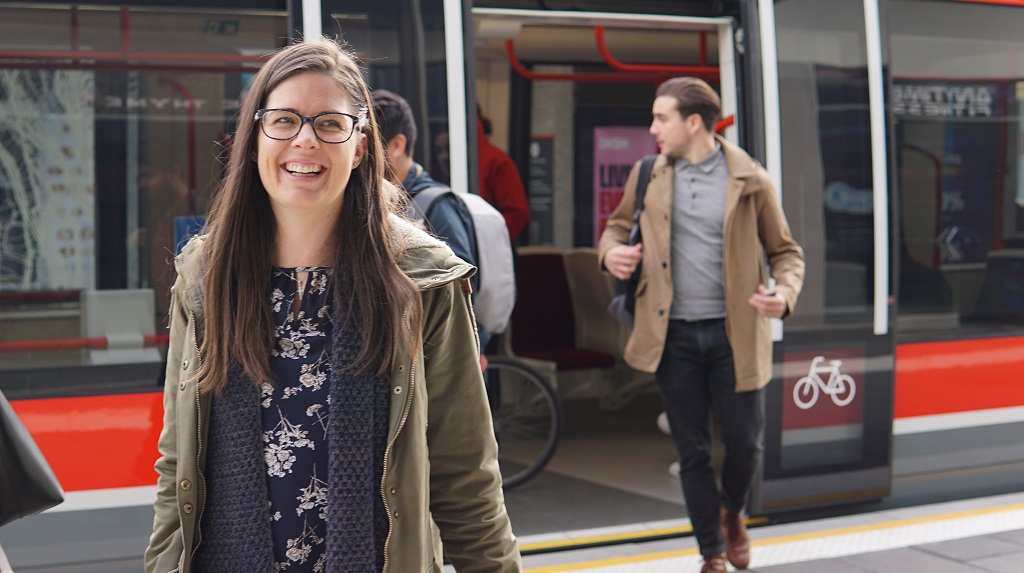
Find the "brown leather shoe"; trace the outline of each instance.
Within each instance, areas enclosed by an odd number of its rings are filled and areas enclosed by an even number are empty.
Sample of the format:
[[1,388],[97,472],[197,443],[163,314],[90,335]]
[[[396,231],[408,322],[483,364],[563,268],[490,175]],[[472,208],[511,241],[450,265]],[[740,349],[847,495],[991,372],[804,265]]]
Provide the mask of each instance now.
[[750,562],[750,544],[742,513],[731,513],[722,508],[721,513],[721,520],[722,532],[727,548],[726,555],[730,563],[737,569],[747,569]]
[[726,553],[720,553],[718,554],[704,557],[704,561],[700,573],[727,573],[726,560]]

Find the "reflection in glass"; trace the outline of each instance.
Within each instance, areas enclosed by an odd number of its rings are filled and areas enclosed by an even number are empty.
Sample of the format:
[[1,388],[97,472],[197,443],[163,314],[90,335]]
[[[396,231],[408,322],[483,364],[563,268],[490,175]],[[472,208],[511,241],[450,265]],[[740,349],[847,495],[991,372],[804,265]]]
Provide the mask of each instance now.
[[[1018,198],[1024,194],[1021,109],[1024,67],[1014,55],[1024,48],[1019,31],[1024,24],[1024,13],[1020,9],[976,4],[930,3],[913,0],[891,1],[889,13],[893,78],[889,101],[895,125],[896,168],[899,198],[899,320],[904,329],[946,332],[977,325],[990,331],[994,324],[1024,325],[1024,207]],[[922,21],[923,12],[931,16]]]

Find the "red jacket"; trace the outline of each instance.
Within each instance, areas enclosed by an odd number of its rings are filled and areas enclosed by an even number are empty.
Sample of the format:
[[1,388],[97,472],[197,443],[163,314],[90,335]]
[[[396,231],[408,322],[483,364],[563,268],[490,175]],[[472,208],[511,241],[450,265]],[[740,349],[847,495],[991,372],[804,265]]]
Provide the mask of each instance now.
[[530,208],[522,182],[515,164],[509,156],[489,142],[485,135],[482,122],[478,118],[479,171],[480,182],[479,194],[503,214],[510,236],[513,241],[527,224],[530,216]]

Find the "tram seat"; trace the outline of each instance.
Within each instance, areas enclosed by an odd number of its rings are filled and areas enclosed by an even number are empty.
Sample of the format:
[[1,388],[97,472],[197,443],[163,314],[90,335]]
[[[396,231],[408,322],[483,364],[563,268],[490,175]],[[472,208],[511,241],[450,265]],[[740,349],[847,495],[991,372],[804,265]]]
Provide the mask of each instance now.
[[545,372],[563,398],[596,398],[602,410],[619,410],[637,396],[654,388],[652,375],[631,369],[621,358],[629,332],[609,315],[606,309],[612,293],[612,280],[598,270],[596,249],[582,248],[565,251],[550,247],[524,247],[519,250],[517,269],[518,296],[508,335],[507,352],[536,364],[551,364],[554,368]]
[[516,273],[517,293],[517,302],[511,318],[511,348],[515,355],[540,360],[554,361],[558,372],[596,368],[612,368],[616,362],[615,357],[608,352],[583,348],[577,345],[577,330],[575,309],[561,249],[546,247],[521,247],[518,252]]
[[629,329],[621,324],[608,313],[607,308],[615,291],[612,277],[599,271],[597,249],[588,247],[579,247],[564,252],[564,263],[575,316],[576,347],[605,352],[613,356],[617,362],[621,362],[625,345],[629,336]]
[[989,252],[986,261],[985,272],[975,307],[976,317],[988,320],[1018,323],[1024,319],[1024,249],[1003,249]]

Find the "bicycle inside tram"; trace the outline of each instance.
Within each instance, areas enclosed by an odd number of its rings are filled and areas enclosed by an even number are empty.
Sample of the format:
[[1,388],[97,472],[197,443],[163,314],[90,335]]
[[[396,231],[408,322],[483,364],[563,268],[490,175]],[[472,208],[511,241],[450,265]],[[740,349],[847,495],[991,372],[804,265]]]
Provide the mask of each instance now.
[[305,35],[327,34],[345,39],[361,56],[369,85],[405,95],[420,123],[414,158],[458,191],[477,192],[479,136],[514,159],[530,203],[530,221],[516,241],[517,300],[510,327],[487,349],[497,363],[524,366],[555,393],[548,411],[531,385],[501,393],[533,423],[518,452],[510,436],[503,463],[516,472],[547,452],[542,465],[505,494],[514,527],[521,536],[684,519],[673,441],[659,426],[661,407],[653,376],[633,370],[621,358],[628,331],[606,312],[612,283],[598,268],[595,245],[635,161],[658,150],[648,131],[655,88],[667,78],[689,74],[707,80],[723,98],[721,134],[760,161],[773,178],[808,271],[794,315],[774,325],[774,378],[769,387],[765,457],[750,510],[766,518],[947,496],[1016,490],[1024,465],[1024,385],[1017,383],[1024,364],[1024,120],[1024,2],[933,0],[750,0],[614,2],[610,0],[318,0],[139,1],[131,2],[0,2],[0,384],[68,492],[64,506],[0,530],[0,540],[14,565],[56,566],[88,561],[137,569],[151,524],[161,403],[171,252],[202,227],[246,86],[267,53]]

